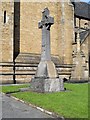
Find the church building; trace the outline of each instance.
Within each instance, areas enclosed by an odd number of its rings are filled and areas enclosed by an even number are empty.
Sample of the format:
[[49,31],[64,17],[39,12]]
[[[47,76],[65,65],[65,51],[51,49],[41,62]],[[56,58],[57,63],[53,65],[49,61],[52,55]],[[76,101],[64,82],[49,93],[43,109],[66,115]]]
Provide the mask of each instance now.
[[38,22],[41,20],[42,16],[42,10],[47,7],[50,11],[50,15],[54,17],[54,23],[51,27],[50,33],[51,37],[50,36],[51,52],[51,58],[55,65],[60,78],[65,80],[66,78],[68,82],[85,82],[90,80],[90,4],[83,2],[73,2],[68,0],[67,2],[58,2],[60,1],[49,2],[49,0],[46,1],[48,2],[24,2],[21,0],[18,2],[16,2],[13,0],[9,2],[1,2],[0,5],[0,59],[0,83],[28,83],[32,80],[30,79],[35,75],[37,68],[37,67],[40,61],[41,50],[42,40],[42,33],[41,29],[38,28]]

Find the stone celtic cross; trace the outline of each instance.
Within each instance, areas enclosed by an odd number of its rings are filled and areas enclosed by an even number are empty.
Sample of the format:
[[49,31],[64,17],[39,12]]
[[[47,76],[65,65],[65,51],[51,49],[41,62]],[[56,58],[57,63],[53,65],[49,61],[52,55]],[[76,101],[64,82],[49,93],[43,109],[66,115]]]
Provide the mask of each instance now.
[[54,25],[54,18],[50,16],[49,17],[49,12],[48,8],[45,8],[42,13],[42,19],[38,24],[39,28],[43,29],[42,30],[42,50],[41,57],[41,61],[50,60],[51,60],[50,49],[50,28],[53,23]]
[[64,90],[63,84],[63,80],[61,80],[60,81],[59,76],[55,67],[55,63],[54,65],[53,61],[51,61],[50,48],[50,28],[53,23],[54,25],[54,18],[49,15],[49,11],[48,8],[45,8],[42,13],[42,19],[38,24],[39,28],[42,29],[42,47],[41,60],[39,64],[35,75],[33,79],[32,77],[31,84],[31,88],[33,91],[44,92],[54,92]]

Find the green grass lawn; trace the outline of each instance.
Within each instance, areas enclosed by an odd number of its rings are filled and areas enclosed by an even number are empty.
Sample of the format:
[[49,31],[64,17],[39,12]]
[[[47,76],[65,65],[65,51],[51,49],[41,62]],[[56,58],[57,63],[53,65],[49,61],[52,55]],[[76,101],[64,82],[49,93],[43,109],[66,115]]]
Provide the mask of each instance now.
[[[37,106],[39,106],[45,109],[55,113],[61,116],[64,116],[66,118],[88,118],[88,84],[70,84],[66,83],[65,86],[67,90],[66,92],[47,93],[43,93],[27,92],[23,92],[13,93],[12,95],[25,101],[29,103],[31,103]],[[18,87],[20,86],[15,86],[15,89],[14,86],[3,86],[2,89],[3,92],[10,91],[12,91],[14,87],[15,90],[23,86]]]
[[25,88],[31,86],[27,84],[23,84],[21,85],[16,85],[6,86],[2,86],[2,92],[7,93],[11,92],[15,92],[19,91],[19,88]]

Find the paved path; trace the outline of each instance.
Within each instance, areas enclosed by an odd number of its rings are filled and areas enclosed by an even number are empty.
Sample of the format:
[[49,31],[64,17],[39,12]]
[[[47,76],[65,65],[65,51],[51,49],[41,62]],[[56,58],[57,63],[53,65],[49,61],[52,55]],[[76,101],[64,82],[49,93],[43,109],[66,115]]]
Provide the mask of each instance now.
[[9,96],[2,95],[2,117],[5,118],[50,118],[52,117],[40,111],[25,104],[20,102],[21,101],[17,101],[12,98],[8,97]]

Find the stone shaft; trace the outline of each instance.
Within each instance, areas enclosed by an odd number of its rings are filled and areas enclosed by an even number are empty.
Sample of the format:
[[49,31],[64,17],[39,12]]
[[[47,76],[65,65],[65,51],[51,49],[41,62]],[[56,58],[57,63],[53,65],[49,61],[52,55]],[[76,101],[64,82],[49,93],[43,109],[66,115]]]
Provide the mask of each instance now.
[[80,39],[79,30],[77,33],[77,52],[80,53]]
[[51,52],[50,47],[50,30],[49,30],[44,26],[43,25],[42,32],[42,50],[41,57],[41,61],[50,60],[51,60],[51,59],[50,50]]
[[51,59],[50,50],[51,52],[50,47],[50,28],[53,23],[54,25],[54,18],[50,16],[49,17],[49,12],[48,8],[45,8],[42,13],[42,19],[38,24],[39,28],[42,29],[42,50],[41,57],[41,61],[50,60],[51,60]]
[[42,19],[38,24],[38,26],[41,30],[42,28],[42,46],[41,59],[40,63],[39,63],[37,71],[35,77],[39,78],[39,77],[43,78],[41,77],[48,78],[56,78],[58,77],[56,69],[54,64],[51,60],[50,50],[51,52],[50,47],[50,28],[53,23],[54,25],[54,18],[50,16],[49,17],[49,12],[48,8],[45,8],[43,12],[42,13]]

